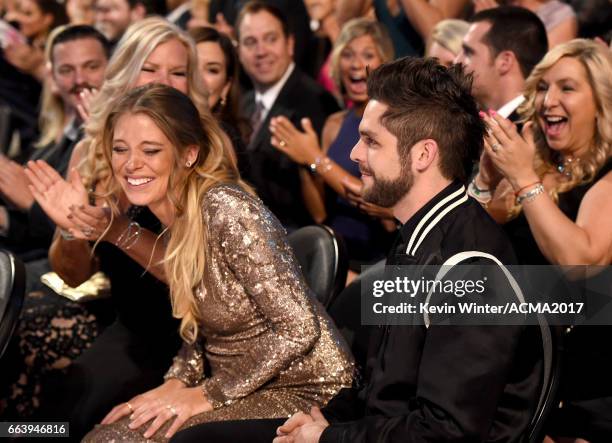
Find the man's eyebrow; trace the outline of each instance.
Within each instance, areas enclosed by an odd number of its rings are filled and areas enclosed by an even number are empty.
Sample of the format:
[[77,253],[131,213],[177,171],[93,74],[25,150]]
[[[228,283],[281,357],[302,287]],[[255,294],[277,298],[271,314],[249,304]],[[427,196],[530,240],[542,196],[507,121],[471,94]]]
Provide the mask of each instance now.
[[373,132],[367,129],[359,129],[359,132],[361,136],[363,136],[368,137],[373,139],[376,138],[376,133]]

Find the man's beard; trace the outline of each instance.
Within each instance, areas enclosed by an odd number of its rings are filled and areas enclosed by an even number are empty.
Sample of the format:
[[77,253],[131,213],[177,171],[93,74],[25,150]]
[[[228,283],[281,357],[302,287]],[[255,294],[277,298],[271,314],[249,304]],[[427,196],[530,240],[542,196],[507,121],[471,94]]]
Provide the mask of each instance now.
[[371,187],[363,190],[363,197],[364,200],[382,207],[389,208],[393,206],[403,197],[409,192],[413,184],[414,178],[410,170],[410,166],[406,161],[402,161],[402,165],[400,175],[397,179],[392,180],[376,178],[372,171],[362,167],[363,170],[371,175],[373,183]]

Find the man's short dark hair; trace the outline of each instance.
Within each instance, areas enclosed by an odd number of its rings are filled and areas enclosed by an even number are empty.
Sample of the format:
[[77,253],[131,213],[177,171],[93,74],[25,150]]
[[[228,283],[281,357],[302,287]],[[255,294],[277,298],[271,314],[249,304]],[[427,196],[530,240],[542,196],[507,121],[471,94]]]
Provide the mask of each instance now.
[[240,36],[239,33],[240,26],[244,18],[248,14],[255,14],[263,11],[272,15],[280,22],[283,33],[285,37],[289,37],[292,33],[287,18],[281,9],[271,4],[257,0],[247,2],[241,9],[236,19],[234,29],[239,40]]
[[517,59],[524,78],[528,77],[533,68],[542,58],[548,50],[548,41],[545,26],[536,14],[524,8],[512,6],[500,6],[500,7],[483,10],[473,16],[471,22],[487,22],[491,24],[491,29],[482,37],[482,42],[488,46],[494,58],[503,51],[512,51]]
[[164,16],[168,13],[167,8],[165,1],[161,0],[126,0],[129,5],[130,9],[134,9],[139,4],[143,6],[147,15],[160,15]]
[[437,142],[439,149],[439,165],[441,173],[447,179],[457,179],[465,183],[482,148],[485,126],[479,115],[477,104],[471,94],[472,76],[464,73],[462,65],[454,65],[449,68],[439,65],[435,59],[406,57],[384,64],[368,75],[367,86],[369,98],[389,106],[381,118],[381,124],[398,139],[399,156],[403,160],[407,159],[411,147],[420,140],[432,139]]
[[98,41],[101,45],[107,59],[110,57],[111,49],[111,45],[104,35],[93,27],[88,25],[70,25],[56,35],[51,44],[50,52],[51,56],[51,60],[53,63],[53,53],[55,46],[66,42],[90,38]]

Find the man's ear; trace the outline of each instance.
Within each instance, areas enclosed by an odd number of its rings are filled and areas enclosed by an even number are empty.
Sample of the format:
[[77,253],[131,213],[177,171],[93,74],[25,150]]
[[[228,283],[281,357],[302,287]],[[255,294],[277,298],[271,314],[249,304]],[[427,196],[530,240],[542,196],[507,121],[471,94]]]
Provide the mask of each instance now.
[[294,59],[295,39],[293,35],[291,34],[287,37],[288,43],[288,51],[292,59]]
[[52,26],[54,18],[52,14],[45,14],[43,18],[43,21],[46,27],[49,28]]
[[432,139],[425,139],[416,143],[411,150],[411,159],[413,167],[417,172],[422,172],[437,164],[439,146],[436,141]]
[[505,75],[511,71],[517,64],[518,62],[515,55],[512,51],[506,50],[499,53],[496,58],[495,61],[496,68],[500,76]]
[[130,12],[131,20],[132,23],[143,19],[146,17],[147,13],[146,9],[143,3],[136,3],[136,5],[132,8]]

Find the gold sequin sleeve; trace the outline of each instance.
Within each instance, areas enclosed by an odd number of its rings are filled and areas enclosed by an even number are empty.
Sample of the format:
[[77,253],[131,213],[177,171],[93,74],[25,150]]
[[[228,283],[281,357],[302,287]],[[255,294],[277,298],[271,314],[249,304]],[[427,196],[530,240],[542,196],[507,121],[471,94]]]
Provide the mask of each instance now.
[[307,354],[317,341],[321,333],[318,319],[298,267],[284,240],[285,231],[258,199],[224,186],[219,192],[210,192],[204,211],[209,228],[209,242],[217,244],[221,257],[252,303],[267,325],[263,332],[251,340],[248,350],[202,383],[203,387],[213,405],[228,404],[253,392],[277,375],[297,359]]
[[173,364],[163,378],[166,380],[173,378],[180,380],[188,386],[193,386],[201,382],[204,371],[203,357],[201,347],[198,342],[191,344],[184,342],[178,354],[174,359]]

